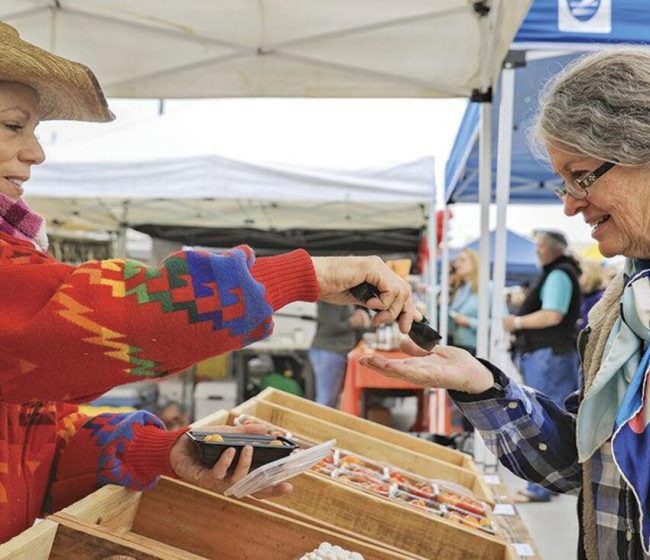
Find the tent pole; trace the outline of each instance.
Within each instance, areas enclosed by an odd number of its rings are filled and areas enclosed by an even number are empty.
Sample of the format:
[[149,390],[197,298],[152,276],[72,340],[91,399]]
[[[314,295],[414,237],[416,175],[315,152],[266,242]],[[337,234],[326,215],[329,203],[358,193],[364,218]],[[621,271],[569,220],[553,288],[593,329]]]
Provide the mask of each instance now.
[[480,105],[479,165],[479,201],[480,205],[479,280],[478,296],[479,302],[477,336],[477,356],[483,358],[488,358],[489,287],[488,285],[490,274],[489,216],[491,193],[491,104],[487,102]]
[[507,64],[501,74],[501,99],[499,111],[496,188],[496,202],[497,210],[496,219],[495,250],[493,272],[492,320],[491,325],[489,359],[498,364],[503,351],[502,344],[504,333],[502,324],[504,295],[506,277],[507,227],[507,206],[509,202],[511,167],[513,112],[515,81],[515,68]]
[[122,224],[121,224],[117,232],[116,249],[116,258],[125,259],[126,257],[127,233],[128,227]]
[[[489,285],[490,267],[489,220],[492,170],[491,161],[491,102],[485,102],[480,104],[479,147],[479,188],[480,220],[481,232],[479,246],[479,280],[478,297],[479,301],[477,335],[477,357],[488,358]],[[487,449],[483,440],[476,430],[474,437],[474,446],[473,453],[476,464],[484,465],[487,454]]]
[[442,249],[441,278],[440,309],[439,332],[442,337],[442,342],[447,344],[448,336],[449,295],[450,258],[448,239],[448,207],[446,204],[443,208],[442,243]]
[[437,263],[437,241],[435,202],[435,184],[433,188],[432,200],[429,204],[428,221],[428,231],[427,238],[429,258],[428,269],[428,279],[426,303],[427,305],[427,317],[429,321],[434,328],[438,325],[437,300],[438,292]]

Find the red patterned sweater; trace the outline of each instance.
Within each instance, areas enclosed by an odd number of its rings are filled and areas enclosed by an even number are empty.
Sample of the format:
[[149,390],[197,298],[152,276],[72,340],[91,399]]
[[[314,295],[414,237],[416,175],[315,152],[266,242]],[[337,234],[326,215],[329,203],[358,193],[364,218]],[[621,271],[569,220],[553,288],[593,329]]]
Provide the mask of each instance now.
[[154,484],[160,474],[172,474],[167,456],[180,432],[166,432],[158,418],[147,413],[107,414],[89,418],[79,413],[74,402],[88,401],[119,384],[168,375],[213,355],[237,349],[271,334],[273,311],[294,300],[314,301],[319,293],[310,257],[303,251],[256,260],[250,248],[242,247],[218,254],[201,251],[181,251],[167,258],[157,270],[129,260],[92,261],[76,267],[62,264],[22,240],[0,233],[0,543],[30,526],[38,515],[65,506],[109,482],[142,490]]

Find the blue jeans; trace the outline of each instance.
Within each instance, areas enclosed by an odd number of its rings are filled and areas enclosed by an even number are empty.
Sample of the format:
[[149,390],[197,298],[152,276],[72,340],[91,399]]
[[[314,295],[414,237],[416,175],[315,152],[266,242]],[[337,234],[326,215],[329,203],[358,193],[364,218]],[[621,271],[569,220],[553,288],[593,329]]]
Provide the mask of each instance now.
[[342,386],[347,364],[347,358],[343,355],[330,351],[312,347],[309,351],[309,357],[314,373],[316,388],[316,402],[331,407],[336,407]]
[[[567,397],[578,389],[579,358],[576,351],[561,355],[556,355],[551,348],[542,348],[519,356],[519,365],[525,385],[535,389],[549,397],[559,408],[564,408],[564,402]],[[549,490],[537,484],[529,482],[527,486],[527,492],[537,500],[548,501],[553,493]]]
[[578,389],[579,371],[579,358],[576,350],[562,355],[556,355],[551,348],[542,348],[519,356],[519,366],[524,380],[524,384],[544,394],[560,407],[564,409],[564,402],[567,397]]

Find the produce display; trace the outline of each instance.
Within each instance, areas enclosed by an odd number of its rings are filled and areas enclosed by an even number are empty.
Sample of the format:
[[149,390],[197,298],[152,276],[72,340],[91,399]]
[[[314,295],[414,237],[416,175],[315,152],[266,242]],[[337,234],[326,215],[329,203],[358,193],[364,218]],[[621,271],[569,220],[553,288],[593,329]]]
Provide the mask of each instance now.
[[299,560],[364,560],[364,557],[359,553],[347,551],[340,547],[326,542],[323,542],[317,549],[302,556]]
[[[494,534],[496,529],[491,517],[491,510],[488,504],[474,496],[468,489],[447,481],[430,480],[398,468],[380,463],[341,449],[335,449],[333,453],[311,468],[313,472],[372,494],[441,517]],[[240,415],[235,420],[236,426],[257,423],[266,425],[269,434],[278,437],[289,437],[298,442],[301,448],[313,447],[314,442],[302,439],[267,422],[249,415]]]

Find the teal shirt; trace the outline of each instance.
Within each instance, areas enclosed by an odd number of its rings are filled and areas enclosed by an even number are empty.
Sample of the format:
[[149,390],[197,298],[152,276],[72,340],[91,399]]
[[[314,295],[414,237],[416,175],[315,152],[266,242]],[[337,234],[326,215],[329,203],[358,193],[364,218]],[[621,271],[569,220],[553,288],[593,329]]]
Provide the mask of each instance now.
[[[469,327],[462,327],[457,325],[450,316],[449,321],[449,332],[453,340],[454,345],[475,349],[477,344],[478,306],[478,293],[472,292],[470,283],[466,283],[461,285],[454,295],[449,307],[450,311],[469,317],[470,324]],[[491,317],[492,293],[492,285],[489,285],[489,312]],[[507,313],[504,301],[503,306],[504,317]]]
[[571,280],[568,274],[564,271],[559,269],[554,269],[547,277],[541,289],[540,296],[542,303],[541,309],[556,311],[565,315],[568,313],[571,301],[573,288]]

